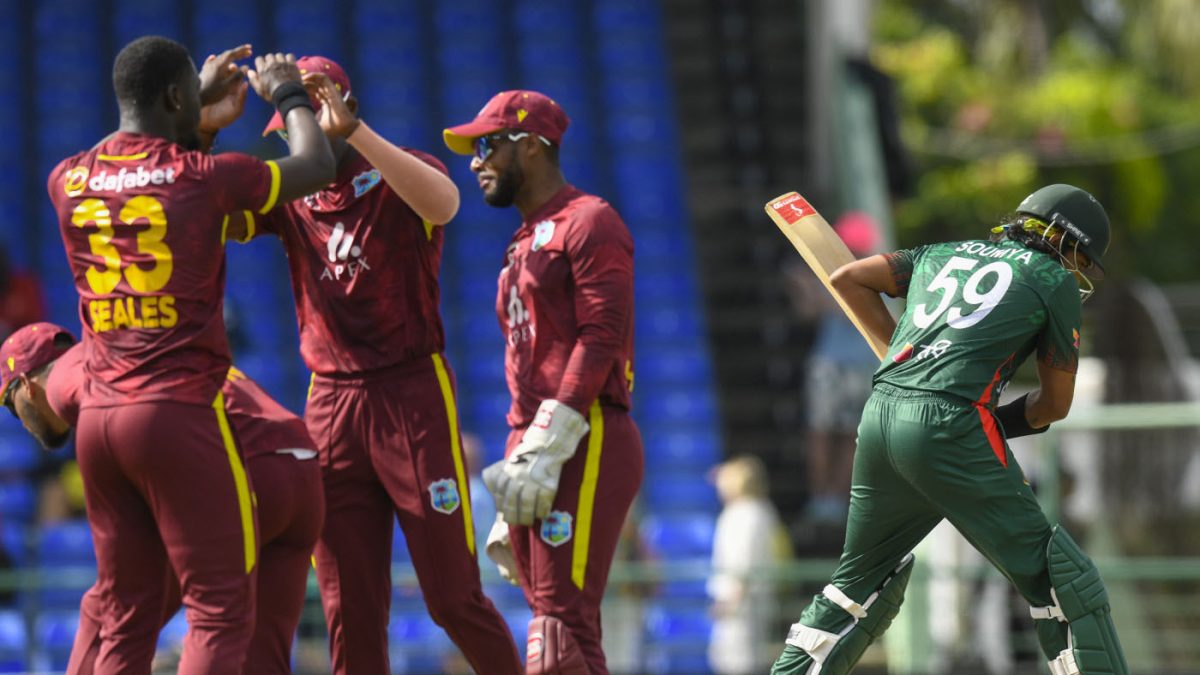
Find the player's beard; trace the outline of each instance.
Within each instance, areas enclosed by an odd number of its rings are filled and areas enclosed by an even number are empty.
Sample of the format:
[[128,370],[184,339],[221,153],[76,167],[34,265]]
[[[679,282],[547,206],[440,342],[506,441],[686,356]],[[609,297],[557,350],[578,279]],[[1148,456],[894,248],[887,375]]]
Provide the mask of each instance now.
[[493,207],[506,208],[513,205],[517,193],[524,180],[524,172],[517,162],[513,162],[504,172],[497,175],[490,190],[484,192],[484,198],[486,203]]
[[22,422],[26,424],[28,430],[45,449],[55,449],[63,446],[70,435],[70,428],[61,433],[56,433],[46,419],[38,413],[34,404],[27,399],[21,399],[14,402],[20,410]]

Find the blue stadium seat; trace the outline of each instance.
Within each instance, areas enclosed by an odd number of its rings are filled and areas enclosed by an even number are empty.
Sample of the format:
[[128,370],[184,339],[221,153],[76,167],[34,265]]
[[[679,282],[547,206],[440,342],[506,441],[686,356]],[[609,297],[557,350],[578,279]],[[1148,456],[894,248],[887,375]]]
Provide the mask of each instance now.
[[636,75],[623,73],[618,77],[606,78],[603,84],[604,99],[611,109],[624,112],[641,111],[666,116],[673,114],[670,98],[670,89],[663,86],[661,79],[648,74]]
[[[527,77],[538,75],[564,75],[581,76],[585,71],[587,66],[586,57],[578,40],[570,34],[548,34],[540,39],[524,39],[518,46],[517,57],[522,73]],[[564,101],[558,100],[560,105],[567,107]]]
[[234,360],[235,365],[243,372],[258,383],[265,390],[273,396],[282,396],[285,391],[298,387],[292,372],[287,371],[276,352],[255,350],[237,354]]
[[543,33],[560,34],[568,32],[578,32],[584,28],[583,21],[578,4],[566,2],[547,2],[543,0],[517,0],[513,12],[514,22],[518,34],[526,38]]
[[8,476],[17,477],[26,473],[38,463],[40,458],[37,442],[10,416],[5,417],[9,417],[0,428],[0,476]]
[[22,567],[29,560],[30,552],[29,530],[25,524],[0,517],[0,544],[9,555],[17,567]]
[[426,651],[414,652],[409,645],[389,645],[389,657],[392,675],[423,675],[429,673],[442,672],[446,655],[439,651]]
[[650,356],[643,350],[637,350],[635,366],[635,396],[640,393],[640,388],[647,387],[656,388],[669,385],[712,386],[711,363],[703,346],[699,344],[685,345],[680,344],[668,349],[664,348],[658,349]]
[[34,489],[28,482],[22,480],[10,481],[0,482],[0,513],[8,518],[20,521],[28,521],[33,515],[36,505],[36,495]]
[[659,31],[661,19],[654,3],[647,3],[636,0],[607,0],[596,4],[593,19],[595,29],[598,33],[617,32],[626,32],[651,33]]
[[37,647],[35,658],[36,667],[41,670],[52,671],[62,671],[66,669],[79,621],[79,611],[52,611],[40,613],[36,620],[34,631]]
[[674,391],[666,395],[639,399],[640,417],[654,420],[658,423],[684,424],[689,423],[704,423],[717,418],[718,414],[714,393],[710,390],[703,389],[691,391]]
[[600,33],[598,59],[604,71],[610,74],[637,73],[666,73],[666,58],[661,36],[646,32],[620,32],[608,34]]
[[177,648],[181,646],[188,630],[188,626],[185,611],[181,609],[163,627],[160,631],[158,636],[157,645],[158,649],[163,650]]
[[37,591],[37,602],[41,609],[76,609],[84,592],[95,579],[95,558],[90,529],[85,520],[61,522],[43,527],[37,546],[37,558],[42,569],[53,570],[43,577],[43,586]]
[[646,450],[646,462],[647,474],[670,471],[677,467],[699,467],[708,468],[720,461],[720,439],[718,434],[694,429],[688,426],[674,428],[640,423]]
[[635,319],[637,340],[642,341],[669,344],[689,343],[703,336],[704,332],[697,312],[688,306],[676,307],[651,306],[650,308],[638,310]]
[[478,392],[472,392],[469,397],[470,403],[469,410],[473,419],[499,419],[503,420],[512,402],[506,388],[498,391]]
[[306,55],[321,55],[343,63],[341,32],[337,30],[343,10],[335,4],[317,0],[289,0],[286,5],[282,3],[275,9],[275,24],[276,34],[281,41],[280,48],[285,51],[295,52],[297,56]]
[[[183,40],[182,25],[178,3],[161,0],[119,0],[115,3],[113,22],[115,44],[118,48],[143,35],[159,35],[177,40]],[[203,55],[196,55],[197,67],[202,65]]]
[[[465,373],[473,381],[504,382],[505,374],[505,367],[502,353],[498,345],[497,349],[489,351],[479,350],[473,350],[458,372],[461,379]],[[499,342],[499,333],[497,329],[497,342]]]
[[703,648],[707,646],[712,627],[712,622],[703,606],[676,605],[664,603],[655,603],[646,608],[645,617],[646,639],[653,644],[664,645],[693,646]]
[[28,632],[23,614],[17,610],[0,609],[0,672],[13,673],[25,671],[28,667],[25,654],[28,642]]
[[394,564],[399,563],[411,563],[411,557],[404,534],[397,519],[393,519],[392,560]]
[[707,558],[711,556],[712,543],[715,526],[715,517],[711,512],[661,515],[651,514],[643,519],[640,528],[643,537],[656,553],[668,559],[693,558]]
[[[491,36],[496,39],[505,32],[506,24],[496,3],[484,0],[442,0],[435,5],[434,22],[437,29],[443,36],[459,35],[478,35]],[[440,40],[440,44],[448,51],[462,44],[466,40]]]
[[702,465],[691,465],[691,472],[682,466],[678,467],[669,475],[650,476],[643,481],[642,496],[647,509],[657,514],[702,511],[716,512],[720,506],[714,486],[706,480],[704,473],[709,467]]
[[705,675],[712,672],[711,667],[708,662],[706,649],[689,646],[680,648],[676,647],[652,645],[646,648],[644,660],[647,673],[654,675],[676,674],[681,675]]
[[390,617],[388,629],[389,642],[402,643],[411,645],[430,644],[445,639],[444,633],[425,612],[419,612],[403,613],[393,612]]
[[523,654],[524,650],[523,646],[527,644],[528,626],[533,614],[527,606],[521,606],[502,611],[502,614],[512,633],[515,643],[518,647],[518,651]]
[[62,566],[95,565],[95,556],[90,526],[86,520],[81,519],[60,522],[42,526],[38,546],[38,559],[43,566]]
[[651,303],[677,304],[680,299],[686,299],[694,301],[697,292],[695,276],[687,274],[679,274],[678,268],[673,271],[669,269],[659,270],[642,270],[634,280],[634,290],[637,294],[638,306],[637,312],[642,313],[642,306],[647,300]]

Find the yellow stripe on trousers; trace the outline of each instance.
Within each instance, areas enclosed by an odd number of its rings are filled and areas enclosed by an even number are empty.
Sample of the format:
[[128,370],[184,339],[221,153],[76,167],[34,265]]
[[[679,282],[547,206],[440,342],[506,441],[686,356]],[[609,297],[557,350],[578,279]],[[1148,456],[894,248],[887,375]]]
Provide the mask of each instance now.
[[584,587],[587,563],[589,551],[590,535],[602,448],[604,439],[604,422],[601,408],[598,400],[593,402],[589,412],[590,429],[584,471],[579,494],[572,559],[572,581],[581,591]]
[[257,548],[251,499],[247,477],[226,415],[223,393],[219,390],[212,406],[215,410],[222,438],[235,483],[243,535],[245,563],[245,570],[248,575],[253,569],[256,562]]
[[475,539],[470,500],[469,485],[466,479],[465,470],[462,454],[456,403],[454,394],[444,362],[440,354],[433,354],[432,357],[439,385],[445,406],[449,428],[449,433],[457,483],[459,487],[459,497],[462,508],[467,546],[471,555],[475,555]]

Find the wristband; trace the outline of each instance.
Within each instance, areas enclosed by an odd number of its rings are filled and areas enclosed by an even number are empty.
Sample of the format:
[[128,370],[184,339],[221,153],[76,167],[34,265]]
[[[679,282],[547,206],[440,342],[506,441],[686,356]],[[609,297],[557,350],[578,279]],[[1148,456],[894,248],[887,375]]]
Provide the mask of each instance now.
[[1049,429],[1049,425],[1041,428],[1033,428],[1029,423],[1025,413],[1028,393],[1007,404],[997,407],[994,413],[995,417],[1002,427],[1006,438],[1010,439],[1030,435],[1044,433]]
[[308,94],[302,83],[295,81],[288,81],[278,86],[272,94],[272,102],[280,114],[280,118],[286,122],[287,113],[294,108],[303,106],[312,111],[313,107]]

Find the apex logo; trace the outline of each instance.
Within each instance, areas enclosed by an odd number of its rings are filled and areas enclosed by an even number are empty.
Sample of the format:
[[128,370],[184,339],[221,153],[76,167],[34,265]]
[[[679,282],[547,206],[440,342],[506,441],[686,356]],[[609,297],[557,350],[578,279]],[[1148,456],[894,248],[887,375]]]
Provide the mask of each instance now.
[[319,279],[340,281],[344,277],[348,279],[355,279],[362,271],[371,269],[362,253],[361,247],[354,243],[354,234],[346,232],[344,223],[337,222],[326,243],[327,258],[329,263]]

